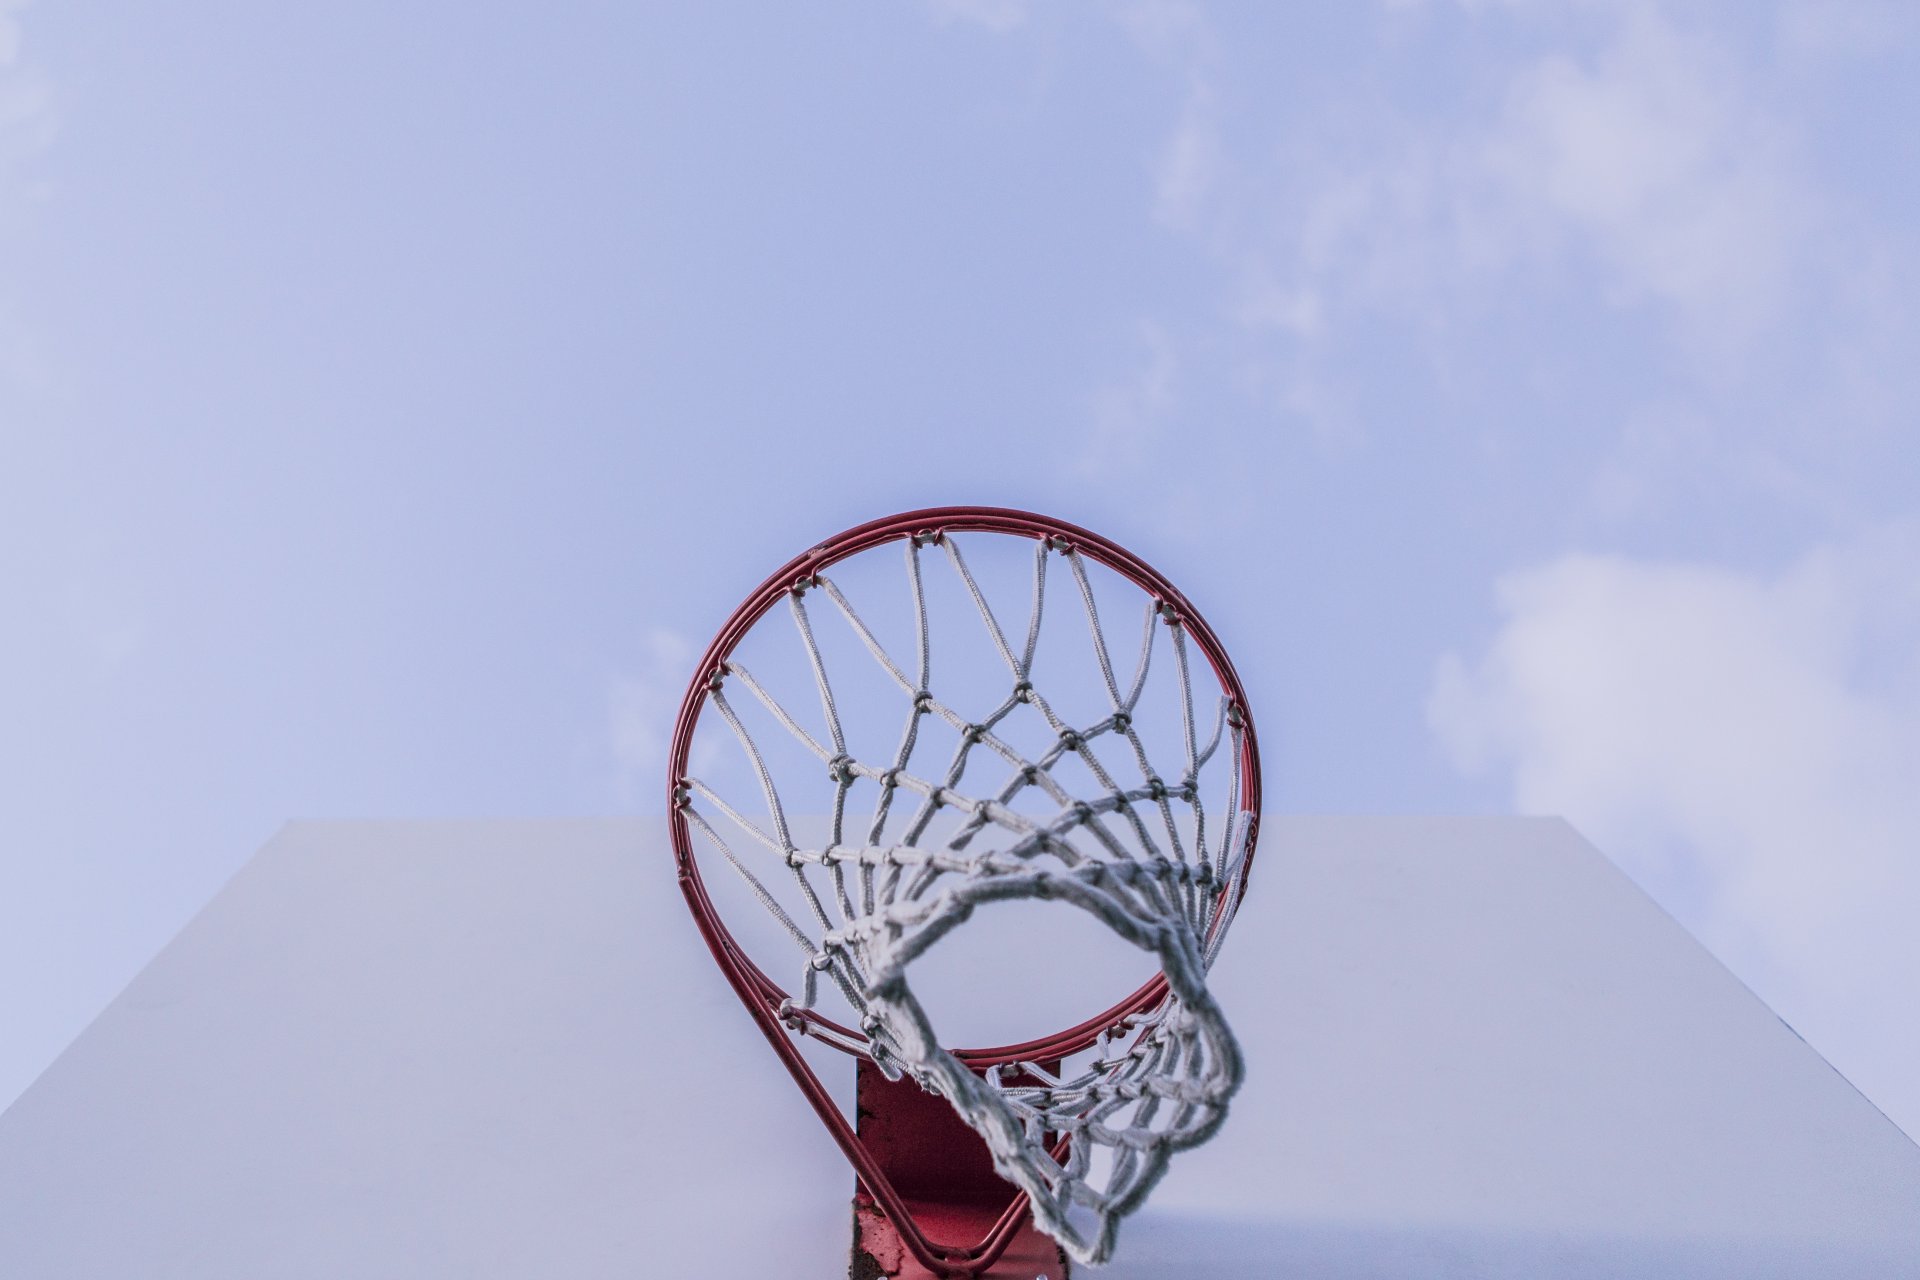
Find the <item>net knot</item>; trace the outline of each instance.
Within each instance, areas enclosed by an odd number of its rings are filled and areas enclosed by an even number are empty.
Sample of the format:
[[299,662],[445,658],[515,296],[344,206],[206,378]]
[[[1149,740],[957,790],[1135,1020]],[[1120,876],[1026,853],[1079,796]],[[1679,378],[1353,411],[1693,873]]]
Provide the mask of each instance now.
[[855,778],[852,757],[844,752],[834,756],[828,763],[828,776],[830,781],[840,785],[850,784]]
[[1066,750],[1076,750],[1081,746],[1082,740],[1081,735],[1075,730],[1071,728],[1066,728],[1059,731],[1059,744]]
[[1015,686],[1013,692],[1014,699],[1019,702],[1028,703],[1032,702],[1034,691],[1030,680],[1022,679]]
[[1161,801],[1167,799],[1169,792],[1164,781],[1157,776],[1150,776],[1147,780],[1146,787],[1148,796],[1155,801]]
[[933,699],[930,690],[921,689],[914,694],[913,703],[914,710],[918,715],[930,712]]
[[1131,717],[1129,713],[1123,710],[1116,710],[1111,718],[1113,730],[1120,733],[1127,733],[1131,727]]

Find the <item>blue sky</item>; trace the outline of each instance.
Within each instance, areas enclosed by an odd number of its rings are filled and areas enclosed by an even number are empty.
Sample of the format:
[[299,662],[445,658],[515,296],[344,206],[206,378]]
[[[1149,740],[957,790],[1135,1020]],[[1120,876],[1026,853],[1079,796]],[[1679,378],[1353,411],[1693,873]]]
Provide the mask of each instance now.
[[0,0],[0,558],[13,603],[0,636],[0,786],[11,821],[0,855],[0,1099],[13,1097],[283,820],[299,817],[647,812],[689,654],[770,566],[823,534],[888,510],[955,501],[1032,506],[1099,529],[1148,556],[1200,602],[1239,660],[1262,722],[1273,806],[1286,812],[1564,812],[1910,1132],[1920,1129],[1920,859],[1920,450],[1920,219],[1920,17],[1905,3],[1398,2],[1259,7],[953,0],[885,6],[176,5],[114,12]]

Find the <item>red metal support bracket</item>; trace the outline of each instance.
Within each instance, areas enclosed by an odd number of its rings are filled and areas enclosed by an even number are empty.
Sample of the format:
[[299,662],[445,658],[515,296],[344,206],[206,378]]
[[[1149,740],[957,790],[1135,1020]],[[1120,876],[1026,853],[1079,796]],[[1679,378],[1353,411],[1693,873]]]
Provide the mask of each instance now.
[[[859,1139],[910,1215],[909,1224],[896,1224],[863,1185],[855,1189],[852,1280],[928,1280],[941,1275],[972,1275],[984,1280],[1066,1280],[1068,1263],[1055,1242],[1033,1226],[1024,1193],[995,1174],[986,1144],[944,1099],[921,1090],[909,1077],[889,1082],[868,1059],[857,1059],[857,1131]],[[932,1251],[954,1261],[947,1271],[930,1270],[915,1255]],[[918,1234],[924,1248],[913,1249],[909,1237]]]

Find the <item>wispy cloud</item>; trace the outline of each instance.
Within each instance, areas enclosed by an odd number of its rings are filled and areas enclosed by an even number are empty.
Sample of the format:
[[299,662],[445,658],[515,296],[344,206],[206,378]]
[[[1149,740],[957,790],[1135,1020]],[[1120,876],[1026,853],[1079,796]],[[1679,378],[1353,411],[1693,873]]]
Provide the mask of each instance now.
[[[30,159],[50,143],[55,129],[51,89],[46,77],[27,59],[25,33],[21,17],[29,0],[0,0],[0,236],[14,232],[26,208],[38,194],[31,176]],[[0,391],[29,381],[34,371],[31,333],[14,312],[12,300],[5,295],[5,282],[0,279]]]
[[1030,16],[1031,0],[928,0],[929,7],[937,19],[943,22],[959,22],[973,25],[997,32],[1011,31],[1025,24]]
[[0,192],[5,190],[22,158],[45,145],[52,135],[51,90],[44,75],[26,59],[25,32],[21,16],[30,0],[0,0]]
[[87,657],[104,673],[123,668],[146,644],[151,626],[148,612],[136,591],[113,587],[98,578],[69,580],[60,602],[66,636],[75,654]]
[[[1208,320],[1163,324],[1186,387],[1230,386],[1251,411],[1339,456],[1388,437],[1367,405],[1385,359],[1443,415],[1473,419],[1473,446],[1497,453],[1539,429],[1501,369],[1549,368],[1558,397],[1639,398],[1584,446],[1599,456],[1582,516],[1603,523],[1674,514],[1673,501],[1733,487],[1755,504],[1840,516],[1847,472],[1894,453],[1920,382],[1900,353],[1920,341],[1920,242],[1875,191],[1836,182],[1833,157],[1857,123],[1832,108],[1844,76],[1920,26],[1866,0],[1829,9],[1791,5],[1738,11],[1672,4],[1414,0],[1349,13],[1364,60],[1341,78],[1297,76],[1278,94],[1231,13],[1167,1],[1124,9],[1126,31],[1175,85],[1177,107],[1151,151],[1151,218],[1196,251],[1216,292]],[[1472,76],[1432,78],[1411,69],[1469,49]]]
[[1920,904],[1920,795],[1912,774],[1920,753],[1920,591],[1911,569],[1920,559],[1920,524],[1902,523],[1813,551],[1774,574],[1616,557],[1570,556],[1499,582],[1500,631],[1483,654],[1441,662],[1428,709],[1432,726],[1462,769],[1510,776],[1514,803],[1525,811],[1564,813],[1626,867],[1911,1132],[1920,1133],[1920,1084],[1909,1069],[1920,1054],[1920,942],[1911,915]]
[[1650,6],[1628,6],[1606,44],[1584,57],[1557,52],[1539,59],[1513,76],[1500,118],[1481,149],[1495,219],[1512,220],[1550,251],[1585,252],[1596,258],[1611,294],[1622,304],[1651,299],[1678,317],[1695,340],[1737,341],[1780,317],[1799,247],[1822,217],[1814,186],[1797,167],[1790,133],[1747,84],[1742,62],[1713,37],[1684,30]]
[[1173,404],[1179,365],[1172,336],[1158,323],[1143,320],[1139,326],[1142,356],[1132,373],[1098,390],[1094,397],[1091,432],[1078,459],[1081,473],[1096,478],[1130,474],[1155,454]]
[[1920,12],[1906,0],[1783,0],[1776,12],[1781,44],[1787,53],[1812,58],[1840,57],[1850,59],[1883,55],[1911,45],[1920,35]]
[[[1254,324],[1271,315],[1323,321],[1382,309],[1456,319],[1466,293],[1510,284],[1513,277],[1591,268],[1616,306],[1653,305],[1694,335],[1737,336],[1780,316],[1798,245],[1821,215],[1815,186],[1800,168],[1792,134],[1753,85],[1744,62],[1720,38],[1683,28],[1658,6],[1608,7],[1598,37],[1557,10],[1503,5],[1502,21],[1538,24],[1550,48],[1516,55],[1489,70],[1500,93],[1402,107],[1361,76],[1343,96],[1276,119],[1256,150],[1229,148],[1221,134],[1222,103],[1229,93],[1207,52],[1218,40],[1168,36],[1162,23],[1141,38],[1192,82],[1187,102],[1162,151],[1155,212],[1168,224],[1201,236],[1236,277],[1237,313]],[[1424,21],[1473,24],[1493,20],[1469,5],[1465,12],[1426,14]]]
[[629,805],[665,794],[664,770],[681,697],[691,676],[696,654],[692,644],[679,633],[664,627],[653,627],[645,634],[635,668],[614,677],[609,687],[607,707],[608,744],[614,766],[616,795],[620,804]]

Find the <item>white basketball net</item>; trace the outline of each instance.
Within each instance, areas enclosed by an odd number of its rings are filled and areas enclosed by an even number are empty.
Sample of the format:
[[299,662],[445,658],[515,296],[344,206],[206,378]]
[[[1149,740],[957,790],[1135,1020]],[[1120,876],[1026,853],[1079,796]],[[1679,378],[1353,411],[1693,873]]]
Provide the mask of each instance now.
[[[722,855],[803,952],[801,995],[783,1014],[813,1007],[822,973],[857,1010],[866,1042],[835,1041],[870,1058],[891,1079],[903,1073],[950,1102],[987,1143],[999,1173],[1028,1193],[1036,1222],[1080,1261],[1097,1264],[1109,1255],[1117,1222],[1141,1203],[1175,1152],[1211,1137],[1242,1077],[1242,1057],[1204,981],[1237,900],[1251,815],[1241,811],[1242,720],[1226,698],[1196,710],[1184,626],[1149,603],[1137,665],[1125,685],[1117,677],[1079,552],[1036,539],[1030,617],[1023,645],[1010,644],[952,536],[906,539],[906,561],[918,631],[917,653],[910,669],[890,657],[833,581],[818,575],[789,594],[791,611],[817,683],[827,740],[812,734],[737,661],[713,680],[709,700],[746,752],[765,798],[765,821],[751,819],[704,782],[688,777],[679,793],[687,822]],[[1064,898],[1158,958],[1171,992],[1158,1007],[1125,1019],[1106,1054],[1059,1077],[1030,1062],[976,1074],[943,1048],[906,978],[912,961],[983,902],[1011,898]],[[971,722],[933,692],[922,541],[940,541],[1007,667],[1009,692],[991,714]],[[814,588],[841,614],[901,696],[906,724],[892,758],[875,764],[851,758],[806,599]],[[1062,554],[1077,584],[1111,711],[1096,723],[1069,726],[1031,683],[1051,556]],[[802,847],[788,820],[794,810],[728,694],[738,686],[825,766],[831,785],[831,831],[825,847]],[[1157,771],[1133,722],[1159,634],[1167,634],[1179,679],[1185,757],[1172,780]],[[995,728],[1024,705],[1045,718],[1055,745],[1032,759],[1016,751]],[[910,768],[925,717],[944,719],[960,736],[953,757],[926,773]],[[1228,775],[1225,819],[1211,827],[1201,799],[1200,776],[1215,759]],[[1098,783],[1096,794],[1072,795],[1055,775],[1058,763],[1075,756]],[[862,778],[879,787],[875,813],[861,826],[848,812],[848,791]],[[995,789],[972,795],[958,788],[975,757],[997,767]],[[805,907],[787,910],[763,878],[783,863]],[[1031,787],[1051,801],[1051,819],[1016,812],[1009,803]],[[914,807],[903,834],[883,843],[891,809],[902,800]],[[956,835],[928,841],[929,826],[941,810],[957,811]],[[836,1040],[813,1020],[789,1015],[789,1027]],[[1058,1134],[1070,1138],[1064,1162],[1052,1155]],[[1117,774],[1098,754],[1127,757]]]

